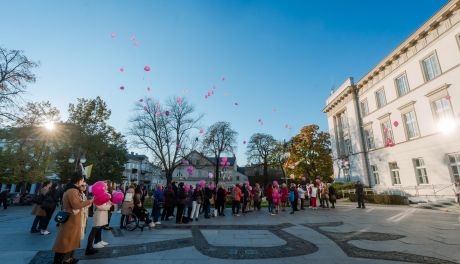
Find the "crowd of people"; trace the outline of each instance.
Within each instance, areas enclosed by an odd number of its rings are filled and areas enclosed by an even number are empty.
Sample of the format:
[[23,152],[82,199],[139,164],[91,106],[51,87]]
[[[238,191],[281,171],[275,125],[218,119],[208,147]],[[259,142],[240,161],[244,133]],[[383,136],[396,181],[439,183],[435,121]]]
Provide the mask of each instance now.
[[[133,214],[152,228],[164,221],[175,219],[175,224],[187,224],[194,221],[199,221],[201,214],[206,218],[225,216],[227,205],[231,205],[231,214],[236,217],[255,211],[261,211],[263,202],[268,208],[268,213],[274,216],[289,209],[291,214],[309,207],[314,210],[318,208],[335,208],[336,198],[336,191],[331,184],[323,183],[318,180],[310,184],[279,184],[275,181],[264,188],[257,183],[252,186],[247,182],[226,188],[223,183],[216,186],[212,183],[201,182],[195,185],[173,182],[164,186],[158,185],[154,190],[148,190],[140,185],[131,185],[125,190],[115,189],[124,193],[123,198],[120,202],[105,201],[101,203],[92,197],[92,193],[81,173],[76,172],[72,177],[71,182],[64,187],[60,187],[54,183],[45,182],[39,192],[34,198],[32,213],[35,217],[30,232],[45,235],[49,235],[48,226],[56,209],[60,205],[60,210],[55,218],[58,228],[58,232],[53,249],[55,253],[54,263],[77,263],[78,261],[74,256],[74,251],[80,247],[80,241],[87,237],[85,255],[94,255],[102,248],[109,244],[102,240],[102,229],[110,229],[109,225],[112,213],[118,210],[121,214],[120,223],[120,229],[126,228],[128,217]],[[91,230],[86,228],[89,217],[92,217]],[[152,201],[152,207],[151,211],[146,208],[146,203]]]

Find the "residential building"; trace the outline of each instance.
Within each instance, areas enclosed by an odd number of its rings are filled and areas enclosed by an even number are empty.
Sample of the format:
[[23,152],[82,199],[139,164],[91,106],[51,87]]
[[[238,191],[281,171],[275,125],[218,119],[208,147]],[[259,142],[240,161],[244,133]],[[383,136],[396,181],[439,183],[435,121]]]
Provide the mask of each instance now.
[[327,100],[323,112],[327,114],[332,143],[334,164],[334,176],[339,181],[359,180],[381,191],[398,189],[413,195],[453,195],[451,184],[460,180],[460,28],[460,0],[451,0],[355,84],[352,78],[347,79]]
[[128,160],[125,166],[125,169],[123,173],[124,185],[128,185],[131,183],[141,184],[148,187],[150,189],[154,188],[155,185],[160,184],[165,184],[166,180],[163,174],[161,169],[150,162],[147,156],[132,152],[127,155]]
[[[186,184],[195,185],[203,180],[207,182],[215,182],[215,169],[216,159],[211,157],[207,157],[203,154],[197,151],[193,151],[184,158],[180,160],[180,165],[173,171],[173,181],[179,182],[183,182]],[[225,187],[229,187],[234,184],[241,184],[248,181],[248,177],[240,172],[239,173],[235,155],[232,157],[221,157],[219,163],[219,164],[226,164],[220,167],[219,183],[224,183]]]

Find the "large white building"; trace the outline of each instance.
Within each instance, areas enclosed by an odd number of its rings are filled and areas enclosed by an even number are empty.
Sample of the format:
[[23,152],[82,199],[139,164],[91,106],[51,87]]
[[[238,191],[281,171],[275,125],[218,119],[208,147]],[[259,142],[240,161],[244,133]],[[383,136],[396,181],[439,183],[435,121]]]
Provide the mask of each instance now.
[[337,180],[342,181],[360,180],[380,191],[399,189],[411,195],[453,195],[452,183],[460,180],[460,20],[460,0],[451,0],[360,80],[355,83],[352,78],[347,79],[327,100],[323,112],[327,114],[332,143],[334,164],[334,175]]
[[[183,182],[186,184],[196,185],[203,180],[207,182],[215,182],[215,179],[210,177],[210,175],[214,177],[215,173],[215,166],[216,162],[215,158],[208,157],[196,151],[193,151],[183,159],[179,161],[180,165],[173,171],[173,180],[177,182]],[[227,187],[236,184],[242,184],[248,181],[248,177],[238,171],[238,165],[237,167],[236,157],[229,157],[223,158],[222,156],[219,162],[225,161],[225,165],[220,167],[219,183],[223,183]],[[189,171],[189,166],[193,169]]]
[[126,186],[132,183],[141,184],[148,187],[149,189],[153,189],[158,183],[162,185],[166,183],[166,180],[163,174],[161,169],[150,162],[147,156],[132,152],[127,155],[128,160],[125,166],[125,169],[123,173],[124,185]]

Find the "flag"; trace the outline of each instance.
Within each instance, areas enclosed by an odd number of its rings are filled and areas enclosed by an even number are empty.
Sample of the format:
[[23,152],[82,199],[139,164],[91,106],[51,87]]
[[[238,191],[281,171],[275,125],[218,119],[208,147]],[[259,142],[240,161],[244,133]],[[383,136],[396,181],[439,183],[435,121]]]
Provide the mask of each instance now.
[[93,166],[92,164],[87,166],[84,168],[84,174],[85,174],[87,179],[90,178]]

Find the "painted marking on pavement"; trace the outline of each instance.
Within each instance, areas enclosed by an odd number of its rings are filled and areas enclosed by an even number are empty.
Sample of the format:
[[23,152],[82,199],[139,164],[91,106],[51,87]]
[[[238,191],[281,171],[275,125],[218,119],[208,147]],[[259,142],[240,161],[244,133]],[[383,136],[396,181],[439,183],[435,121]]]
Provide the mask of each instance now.
[[413,214],[417,209],[415,208],[408,210],[404,212],[398,214],[389,218],[387,218],[387,221],[396,222],[398,222],[407,217]]
[[373,212],[372,211],[376,208],[369,208],[371,209],[367,209],[366,212],[367,213]]

